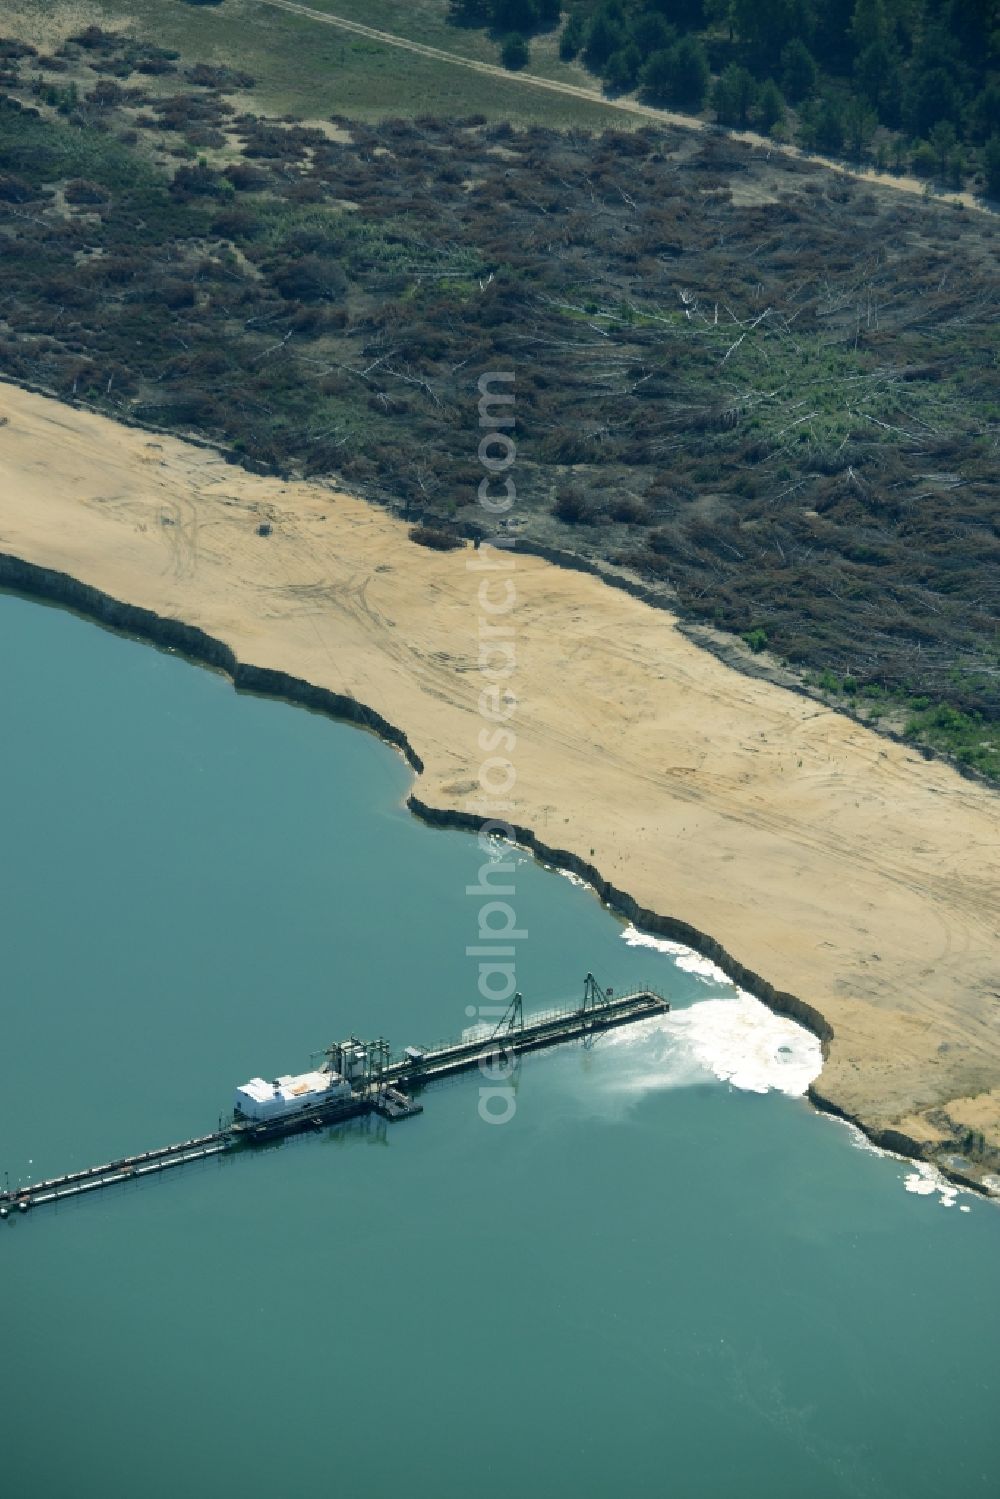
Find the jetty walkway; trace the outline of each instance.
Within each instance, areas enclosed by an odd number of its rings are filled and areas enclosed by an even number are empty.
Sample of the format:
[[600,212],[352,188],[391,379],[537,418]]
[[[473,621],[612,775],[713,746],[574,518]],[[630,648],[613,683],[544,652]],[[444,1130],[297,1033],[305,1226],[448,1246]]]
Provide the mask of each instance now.
[[385,1041],[362,1043],[367,1059],[364,1075],[348,1096],[277,1118],[258,1120],[237,1117],[211,1133],[0,1192],[0,1219],[130,1181],[141,1179],[238,1149],[256,1146],[293,1134],[324,1129],[354,1117],[374,1113],[392,1121],[410,1117],[423,1110],[412,1094],[435,1082],[478,1068],[492,1071],[511,1065],[523,1054],[580,1040],[587,1041],[596,1035],[670,1010],[668,1001],[654,990],[644,988],[619,995],[603,989],[588,973],[580,1007],[550,1010],[524,1018],[522,997],[516,994],[498,1024],[489,1032],[484,1027],[456,1042],[429,1048],[410,1046],[394,1060]]

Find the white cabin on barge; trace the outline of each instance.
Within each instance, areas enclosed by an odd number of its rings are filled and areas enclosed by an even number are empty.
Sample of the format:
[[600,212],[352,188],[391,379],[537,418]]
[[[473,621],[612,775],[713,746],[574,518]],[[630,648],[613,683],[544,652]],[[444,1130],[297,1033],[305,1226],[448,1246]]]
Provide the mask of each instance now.
[[280,1076],[269,1082],[257,1077],[238,1087],[235,1094],[235,1110],[237,1117],[259,1121],[272,1120],[292,1115],[306,1109],[348,1098],[351,1093],[350,1084],[337,1073],[326,1071],[315,1071],[294,1076],[290,1075]]

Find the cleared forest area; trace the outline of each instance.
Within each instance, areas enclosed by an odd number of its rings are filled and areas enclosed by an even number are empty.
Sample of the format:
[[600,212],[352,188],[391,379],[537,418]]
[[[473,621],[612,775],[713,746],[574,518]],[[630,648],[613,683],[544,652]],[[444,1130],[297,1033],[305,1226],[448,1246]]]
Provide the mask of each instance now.
[[518,505],[508,524],[529,541],[615,564],[660,590],[682,614],[743,638],[749,652],[773,652],[815,690],[991,776],[1000,771],[996,468],[1000,407],[996,338],[996,229],[988,216],[910,199],[718,136],[655,128],[594,134],[487,122],[482,116],[298,123],[261,112],[248,73],[92,27],[44,54],[15,39],[0,44],[0,371],[134,421],[208,439],[254,470],[330,476],[436,530],[481,531],[476,380],[485,370],[512,369],[517,379]]

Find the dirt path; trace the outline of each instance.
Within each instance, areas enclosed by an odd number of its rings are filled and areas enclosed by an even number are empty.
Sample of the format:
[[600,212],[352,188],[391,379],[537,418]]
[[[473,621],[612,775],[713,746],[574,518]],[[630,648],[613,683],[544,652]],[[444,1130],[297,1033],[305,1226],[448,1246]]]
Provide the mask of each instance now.
[[511,818],[563,861],[593,870],[642,911],[686,922],[783,995],[799,996],[834,1030],[818,1094],[876,1131],[890,1129],[947,1157],[966,1130],[982,1133],[987,1151],[1000,1149],[1000,797],[798,695],[731,670],[682,636],[673,618],[589,576],[516,555],[512,574],[489,548],[438,554],[409,543],[406,526],[385,512],[326,486],[254,477],[207,450],[133,429],[0,383],[0,553],[70,575],[117,599],[196,626],[228,645],[240,662],[281,672],[358,701],[404,732],[424,766],[414,792],[429,808],[474,816],[485,759],[479,657],[481,612],[515,585],[516,745],[502,744],[517,770]]
[[[608,98],[598,89],[575,85],[522,71],[512,72],[501,66],[466,57],[300,4],[293,0],[263,0],[263,4],[390,46],[477,72],[483,75],[575,98],[645,119],[653,123],[700,131],[717,128],[696,117],[646,105],[631,97]],[[841,162],[779,143],[750,131],[725,131],[726,136],[771,154],[779,154],[822,167],[870,184],[921,196],[927,191],[925,182],[912,176],[887,174],[865,169],[855,169]],[[961,203],[970,208],[989,213],[991,209],[967,191],[933,195],[938,202]]]

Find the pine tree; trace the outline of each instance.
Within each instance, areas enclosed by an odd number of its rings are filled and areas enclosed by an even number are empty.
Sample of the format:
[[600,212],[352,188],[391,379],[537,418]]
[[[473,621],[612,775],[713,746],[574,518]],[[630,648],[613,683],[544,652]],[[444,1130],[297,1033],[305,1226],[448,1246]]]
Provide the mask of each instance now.
[[794,103],[798,103],[810,96],[815,90],[817,78],[817,67],[812,55],[802,40],[794,37],[783,49],[781,54],[782,72],[782,85],[786,97]]
[[495,31],[500,34],[520,35],[536,30],[540,20],[540,10],[537,0],[492,0],[491,11],[491,22]]
[[850,26],[851,35],[855,48],[859,53],[876,44],[887,41],[888,27],[883,0],[856,0]]
[[915,73],[911,76],[906,93],[905,112],[908,128],[913,136],[927,136],[936,123],[942,120],[958,121],[960,111],[960,104],[957,87],[949,70],[935,66]]
[[653,52],[669,49],[677,39],[675,28],[667,23],[662,15],[652,12],[645,12],[635,18],[632,24],[632,38],[635,43],[648,58]]
[[560,58],[564,61],[572,61],[580,51],[585,39],[585,28],[581,12],[571,12],[560,36],[559,49]]
[[643,96],[651,103],[661,104],[669,101],[672,87],[673,71],[670,49],[662,49],[650,55],[641,71],[641,83]]
[[635,88],[642,62],[642,56],[637,46],[632,43],[612,54],[605,66],[603,76],[606,89],[615,94],[628,92]]
[[851,155],[859,162],[874,132],[878,118],[863,100],[857,96],[851,96],[847,102],[843,117],[843,125]]
[[647,12],[662,15],[672,25],[683,31],[701,29],[706,23],[707,18],[705,0],[640,0]]
[[749,112],[755,101],[757,90],[756,82],[748,70],[735,64],[729,64],[717,80],[713,94],[713,103],[719,120],[725,124],[743,126],[747,124]]
[[1000,135],[994,135],[987,142],[984,148],[983,157],[984,174],[986,195],[990,198],[1000,200]]
[[770,133],[772,129],[785,118],[785,102],[780,90],[774,80],[769,77],[762,87],[757,102],[758,122],[764,133]]
[[704,48],[700,41],[692,36],[684,36],[671,50],[673,77],[673,101],[687,109],[698,111],[703,107],[710,79],[710,72]]
[[525,67],[530,60],[530,50],[528,44],[524,38],[515,32],[506,38],[501,49],[501,60],[505,68],[512,71],[517,71]]
[[828,96],[822,100],[816,119],[814,131],[816,145],[821,151],[833,154],[838,153],[842,148],[844,140],[844,123],[840,107],[836,100]]
[[447,20],[453,25],[474,27],[489,25],[491,18],[491,0],[450,0]]
[[730,15],[737,32],[758,57],[774,58],[793,37],[808,28],[813,8],[806,0],[732,0]]
[[1000,78],[991,82],[976,97],[969,111],[969,128],[971,139],[977,142],[983,142],[1000,133]]
[[684,37],[671,48],[654,52],[641,72],[643,95],[653,103],[674,104],[693,111],[702,109],[707,91],[710,74],[703,47],[695,37]]
[[947,176],[948,160],[957,143],[957,135],[954,127],[950,121],[940,120],[931,130],[928,137],[930,145],[934,151],[937,164],[938,176],[943,179]]
[[867,46],[856,59],[854,70],[854,81],[862,96],[890,124],[898,115],[901,88],[900,67],[898,53],[883,40],[878,40]]
[[626,44],[627,36],[623,23],[607,8],[596,13],[590,25],[584,50],[584,58],[588,66],[595,71],[600,71],[611,55]]

